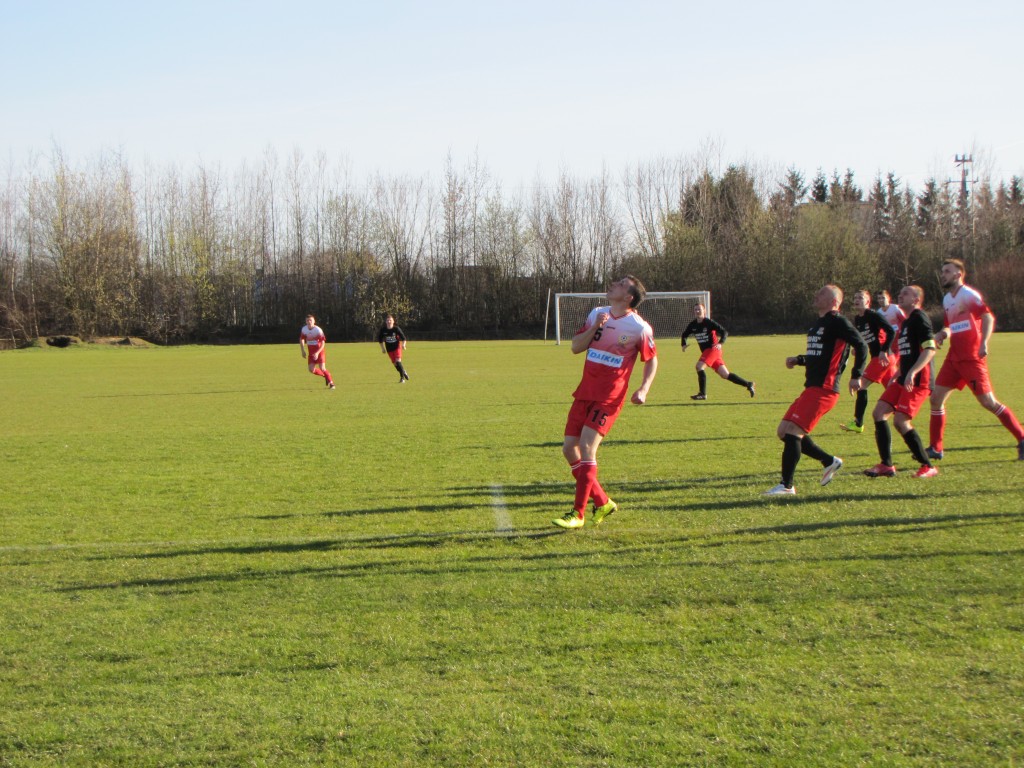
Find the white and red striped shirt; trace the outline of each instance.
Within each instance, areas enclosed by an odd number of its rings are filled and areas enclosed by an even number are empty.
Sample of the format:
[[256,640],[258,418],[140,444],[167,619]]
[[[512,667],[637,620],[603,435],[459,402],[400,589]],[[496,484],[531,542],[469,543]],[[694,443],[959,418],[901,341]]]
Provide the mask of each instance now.
[[300,335],[300,340],[305,342],[308,350],[315,352],[320,350],[326,344],[326,338],[324,333],[320,327],[315,325],[311,329],[308,325],[304,325],[301,330]]
[[946,293],[943,299],[946,326],[949,330],[950,350],[948,356],[961,360],[977,360],[982,335],[981,330],[981,317],[992,312],[979,292],[971,286],[963,285],[955,292]]
[[652,327],[633,310],[628,310],[624,316],[614,317],[609,306],[594,308],[589,314],[583,326],[577,331],[577,335],[596,324],[598,314],[609,313],[609,319],[597,333],[587,349],[582,380],[573,394],[574,399],[621,405],[628,389],[630,376],[637,357],[646,362],[657,355]]

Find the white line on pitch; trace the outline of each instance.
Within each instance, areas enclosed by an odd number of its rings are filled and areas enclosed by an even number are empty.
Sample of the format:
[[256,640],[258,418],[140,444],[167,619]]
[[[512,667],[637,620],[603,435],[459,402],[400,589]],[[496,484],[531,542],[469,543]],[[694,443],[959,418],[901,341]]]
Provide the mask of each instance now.
[[495,522],[495,530],[499,532],[505,532],[515,530],[507,509],[502,486],[498,484],[491,485],[491,501]]

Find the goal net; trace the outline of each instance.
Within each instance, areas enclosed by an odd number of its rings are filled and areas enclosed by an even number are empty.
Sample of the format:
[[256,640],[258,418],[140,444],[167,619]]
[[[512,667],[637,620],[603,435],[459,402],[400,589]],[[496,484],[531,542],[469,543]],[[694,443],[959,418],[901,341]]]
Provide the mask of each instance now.
[[[694,319],[693,311],[696,304],[703,303],[709,317],[711,313],[710,291],[685,291],[681,292],[648,292],[645,299],[638,308],[638,312],[653,328],[656,339],[681,335],[686,325]],[[589,312],[596,307],[607,305],[606,293],[557,293],[555,297],[554,325],[556,345],[564,339],[571,339],[583,324]],[[547,322],[545,328],[545,340],[547,337]]]

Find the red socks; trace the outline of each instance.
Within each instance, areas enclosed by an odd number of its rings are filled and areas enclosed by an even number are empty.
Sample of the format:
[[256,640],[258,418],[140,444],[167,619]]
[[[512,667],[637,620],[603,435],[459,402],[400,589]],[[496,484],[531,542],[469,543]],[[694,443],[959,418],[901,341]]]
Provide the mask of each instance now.
[[578,516],[583,517],[588,502],[592,497],[597,506],[602,506],[608,502],[608,498],[597,478],[598,472],[596,462],[589,462],[581,461],[571,466],[571,471],[576,480],[576,488],[574,506]]
[[929,445],[935,450],[941,452],[943,449],[943,440],[946,416],[944,409],[940,409],[931,411],[929,427]]
[[1009,407],[1002,405],[1000,409],[995,413],[997,417],[1006,429],[1014,435],[1015,439],[1019,442],[1024,439],[1024,430],[1019,422]]

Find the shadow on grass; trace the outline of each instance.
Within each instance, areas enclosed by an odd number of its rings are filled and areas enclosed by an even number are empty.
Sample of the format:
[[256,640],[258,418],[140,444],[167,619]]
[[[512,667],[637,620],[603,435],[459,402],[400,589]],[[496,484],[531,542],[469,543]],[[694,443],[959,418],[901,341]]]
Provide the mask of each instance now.
[[[481,574],[568,571],[590,568],[635,571],[636,562],[618,564],[593,559],[612,553],[616,559],[679,551],[740,546],[747,547],[777,542],[782,535],[792,542],[823,537],[830,531],[849,529],[865,534],[885,528],[898,535],[1024,521],[1024,512],[1004,513],[952,514],[854,518],[769,525],[650,540],[623,546],[621,538],[601,536],[592,528],[569,532],[551,529],[514,531],[464,531],[386,535],[357,538],[212,546],[179,547],[163,551],[128,554],[104,559],[143,560],[220,555],[256,556],[302,554],[324,552],[353,553],[362,550],[421,550],[423,557],[399,560],[338,563],[325,566],[234,571],[74,585],[54,589],[62,593],[130,589],[156,589],[169,596],[199,585],[214,583],[237,583],[304,576],[339,578],[398,576],[449,576],[455,574]],[[855,554],[748,559],[741,557],[713,562],[681,559],[674,562],[681,568],[729,568],[787,564],[866,561],[904,561],[964,557],[1020,557],[1024,548],[999,550],[949,550],[905,552],[859,552]],[[434,561],[427,553],[441,546],[484,544],[488,542],[529,542],[564,537],[583,545],[589,535],[590,545],[574,551],[503,550],[499,553],[464,557],[458,560]]]
[[83,395],[81,399],[112,399],[162,397],[196,396],[217,395],[225,394],[232,395],[251,393],[293,393],[298,390],[292,388],[246,388],[240,389],[193,391],[161,392],[129,392]]
[[706,401],[690,401],[668,402],[645,403],[643,408],[709,408],[745,406],[765,406],[778,407],[784,410],[791,404],[791,400],[780,401],[755,398],[744,400],[728,400],[716,401],[712,395]]
[[[52,590],[59,593],[72,593],[137,589],[159,590],[167,596],[181,594],[186,587],[206,584],[241,583],[298,577],[343,578],[410,576],[427,577],[482,574],[536,573],[590,569],[614,572],[636,573],[636,562],[594,561],[594,551],[584,551],[473,557],[459,561],[458,565],[417,560],[369,561],[317,567],[254,570],[209,574],[193,574],[179,577],[149,578],[61,587]],[[800,556],[710,561],[704,560],[674,560],[675,567],[699,569],[730,569],[783,565],[858,562],[922,561],[950,558],[1017,558],[1024,555],[1024,548],[999,550],[941,550],[925,552],[882,552],[827,556]],[[626,554],[643,555],[677,549],[682,543],[693,548],[693,541],[684,539],[667,541],[636,548],[615,549],[617,559]],[[565,535],[562,531],[549,534],[528,534],[527,538]]]
[[[609,442],[618,445],[650,445],[700,443],[719,441],[739,441],[771,439],[778,441],[773,431],[767,434],[759,433],[751,435],[707,436],[683,436],[675,438],[641,439],[610,439]],[[542,443],[523,444],[522,448],[538,448],[560,450],[564,442],[551,441]],[[490,449],[494,446],[467,446],[467,448],[482,449]]]

